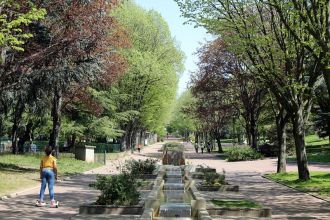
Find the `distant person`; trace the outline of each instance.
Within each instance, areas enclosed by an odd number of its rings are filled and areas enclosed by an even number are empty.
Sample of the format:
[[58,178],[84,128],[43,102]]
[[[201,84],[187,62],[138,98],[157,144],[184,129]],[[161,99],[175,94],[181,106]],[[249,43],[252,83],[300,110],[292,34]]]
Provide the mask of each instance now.
[[56,201],[55,202],[54,191],[54,184],[56,179],[57,181],[57,169],[56,158],[51,155],[52,151],[52,149],[49,145],[45,148],[45,152],[46,156],[42,157],[40,164],[40,172],[41,186],[40,190],[39,199],[36,204],[37,206],[42,207],[40,206],[45,206],[46,204],[44,201],[44,195],[47,184],[48,184],[49,193],[50,199],[50,207],[54,207],[58,205]]
[[196,144],[194,145],[196,153],[198,153],[198,147],[199,149],[198,143],[194,143]]
[[211,144],[209,140],[207,143],[207,149],[208,153],[211,153]]
[[139,143],[137,146],[138,153],[140,153],[141,147],[141,145]]
[[37,145],[33,143],[31,143],[30,148],[32,153],[36,153],[37,149]]
[[201,149],[202,155],[204,151],[204,145],[202,143]]

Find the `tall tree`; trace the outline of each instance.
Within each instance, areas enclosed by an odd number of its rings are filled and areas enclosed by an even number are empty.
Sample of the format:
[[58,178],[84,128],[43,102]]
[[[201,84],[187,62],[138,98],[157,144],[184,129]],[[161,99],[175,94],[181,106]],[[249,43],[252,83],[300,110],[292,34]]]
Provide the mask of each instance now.
[[[251,62],[257,73],[257,78],[269,88],[276,98],[290,115],[292,123],[296,149],[299,179],[306,180],[310,178],[307,163],[306,149],[304,140],[305,128],[310,112],[315,84],[318,79],[321,65],[320,61],[320,57],[311,56],[311,53],[289,32],[285,28],[278,14],[269,6],[260,1],[254,0],[241,2],[233,0],[227,1],[217,1],[210,0],[202,2],[194,1],[179,2],[186,16],[190,18],[194,21],[209,28],[213,32],[220,33],[232,47],[233,51]],[[294,17],[289,17],[288,22],[296,25],[296,27],[303,27],[302,23]],[[299,34],[300,40],[306,41],[311,38],[302,31]]]
[[[27,43],[25,55],[34,52],[33,56],[30,60],[29,68],[35,72],[35,77],[39,78],[43,83],[43,88],[51,94],[52,98],[51,114],[53,123],[53,127],[50,136],[49,145],[53,147],[58,154],[58,145],[61,123],[61,117],[62,111],[65,106],[63,102],[64,97],[78,86],[78,88],[87,87],[100,80],[104,80],[111,81],[119,73],[112,71],[118,69],[114,67],[113,57],[116,47],[121,47],[124,41],[117,25],[110,13],[117,3],[116,1],[97,0],[88,2],[82,1],[73,1],[58,0],[54,1],[40,1],[39,4],[49,12],[43,21],[31,27],[34,31],[36,36],[33,41]],[[114,63],[120,65],[122,63]]]
[[182,63],[183,57],[182,52],[178,49],[174,39],[171,36],[168,26],[160,14],[152,10],[146,11],[136,5],[131,1],[125,1],[125,3],[115,11],[114,15],[123,26],[128,29],[129,38],[132,43],[132,47],[122,52],[128,61],[128,68],[126,73],[122,80],[117,83],[117,87],[121,94],[125,94],[126,98],[119,103],[119,110],[124,112],[130,110],[139,113],[133,118],[122,125],[122,130],[126,131],[122,139],[123,143],[129,148],[134,146],[137,134],[148,130],[152,132],[163,132],[166,120],[170,111],[170,107],[175,97],[179,74],[182,69]]

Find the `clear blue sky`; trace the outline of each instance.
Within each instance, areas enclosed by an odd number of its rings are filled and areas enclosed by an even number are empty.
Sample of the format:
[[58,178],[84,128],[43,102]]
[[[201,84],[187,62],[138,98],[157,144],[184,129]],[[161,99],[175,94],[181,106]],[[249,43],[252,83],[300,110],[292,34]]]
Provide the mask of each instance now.
[[169,26],[172,36],[176,39],[180,46],[186,57],[185,64],[185,71],[182,75],[180,79],[179,84],[178,94],[181,94],[187,88],[187,84],[189,81],[190,72],[194,71],[196,68],[196,63],[198,60],[194,54],[199,46],[200,48],[200,43],[204,43],[206,39],[211,39],[211,35],[206,33],[205,29],[201,28],[194,28],[193,25],[182,25],[186,21],[184,17],[180,17],[181,14],[179,8],[176,3],[172,0],[135,0],[136,3],[146,9],[153,9],[159,12],[167,22]]

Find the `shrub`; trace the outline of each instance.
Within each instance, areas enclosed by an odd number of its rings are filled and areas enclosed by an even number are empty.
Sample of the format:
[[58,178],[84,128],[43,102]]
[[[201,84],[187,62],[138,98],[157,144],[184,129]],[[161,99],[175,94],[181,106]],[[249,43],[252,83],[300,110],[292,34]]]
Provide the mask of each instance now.
[[139,199],[139,193],[137,190],[138,184],[136,180],[135,180],[133,176],[127,173],[123,173],[118,175],[105,176],[101,175],[97,176],[97,181],[89,185],[96,189],[101,191],[101,195],[97,198],[96,204],[101,205],[134,205],[138,203]]
[[210,172],[205,172],[204,175],[204,182],[208,185],[217,185],[226,184],[225,179],[225,173],[222,174]]
[[228,150],[228,156],[227,161],[241,161],[254,160],[262,158],[262,156],[260,153],[253,149],[249,147],[233,147]]
[[259,147],[258,153],[259,152],[266,157],[273,157],[278,156],[278,152],[279,150],[277,145],[273,145],[266,143],[260,146]]
[[169,151],[177,151],[182,152],[184,151],[184,147],[183,144],[176,142],[167,142],[169,143],[165,143],[162,148],[162,151],[168,150]]
[[155,171],[156,167],[157,160],[155,159],[147,159],[145,160],[130,160],[126,162],[125,167],[126,171],[132,175],[151,174]]

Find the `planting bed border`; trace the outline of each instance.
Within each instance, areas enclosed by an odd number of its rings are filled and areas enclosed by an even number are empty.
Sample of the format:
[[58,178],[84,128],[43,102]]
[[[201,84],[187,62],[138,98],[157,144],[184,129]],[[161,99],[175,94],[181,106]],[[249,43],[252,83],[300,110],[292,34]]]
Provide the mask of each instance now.
[[107,214],[126,215],[140,215],[143,213],[144,209],[144,201],[140,201],[137,205],[126,206],[106,205],[97,205],[92,203],[80,205],[79,210],[79,214],[90,215],[103,214]]
[[231,216],[250,217],[256,217],[271,218],[272,214],[272,209],[269,207],[254,208],[244,207],[220,207],[213,205],[212,205],[206,209],[211,217],[214,216]]
[[195,170],[196,173],[203,173],[207,172],[216,173],[216,169],[214,168],[208,168],[200,167],[196,167]]
[[202,191],[211,191],[228,192],[226,191],[233,192],[239,192],[239,186],[237,185],[226,185],[214,186],[210,186],[200,185],[196,184],[196,186],[197,190]]

